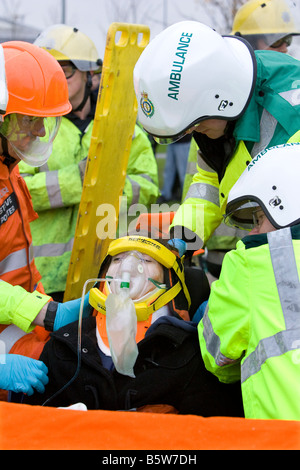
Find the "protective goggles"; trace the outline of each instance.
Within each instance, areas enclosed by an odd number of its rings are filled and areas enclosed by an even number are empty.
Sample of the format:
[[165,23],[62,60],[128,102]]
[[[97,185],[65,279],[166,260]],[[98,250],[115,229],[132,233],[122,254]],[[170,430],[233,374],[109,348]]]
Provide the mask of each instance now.
[[74,64],[70,62],[66,63],[61,63],[60,61],[60,64],[67,80],[73,77],[77,69]]
[[7,140],[19,158],[29,165],[38,167],[43,165],[47,161],[51,154],[52,150],[52,146],[54,139],[57,134],[61,121],[61,117],[49,117],[31,116],[14,113],[6,115],[3,123],[0,128],[0,132]]
[[255,202],[251,201],[243,202],[238,202],[240,203],[232,204],[228,212],[224,216],[224,220],[227,225],[245,230],[252,230],[255,225],[257,225],[257,212],[261,210],[260,206]]
[[158,144],[165,145],[171,144],[183,138],[187,134],[192,132],[193,127],[200,123],[202,121],[207,119],[211,119],[212,118],[208,116],[204,116],[204,117],[199,118],[194,121],[185,128],[185,129],[178,133],[172,136],[158,136],[151,134],[147,131],[153,138]]
[[281,47],[284,43],[288,47],[291,45],[293,37],[292,35],[288,35],[278,40],[272,44],[271,43],[270,47],[275,49]]

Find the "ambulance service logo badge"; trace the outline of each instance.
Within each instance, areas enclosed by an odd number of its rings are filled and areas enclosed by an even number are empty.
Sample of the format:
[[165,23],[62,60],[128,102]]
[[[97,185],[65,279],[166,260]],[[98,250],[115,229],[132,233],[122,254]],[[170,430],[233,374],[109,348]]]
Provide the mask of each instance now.
[[140,105],[143,112],[146,116],[151,118],[153,116],[154,112],[154,108],[153,104],[148,97],[148,95],[146,92],[142,92],[141,95]]

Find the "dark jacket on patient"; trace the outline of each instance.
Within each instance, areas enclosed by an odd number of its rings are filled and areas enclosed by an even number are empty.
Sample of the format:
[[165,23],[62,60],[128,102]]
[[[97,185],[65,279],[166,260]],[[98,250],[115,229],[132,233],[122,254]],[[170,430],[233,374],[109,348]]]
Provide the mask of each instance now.
[[[134,369],[136,377],[132,378],[120,374],[112,367],[110,371],[103,363],[96,339],[96,325],[95,316],[83,320],[82,327],[81,360],[80,371],[77,377],[69,386],[47,402],[47,406],[68,406],[81,401],[90,409],[117,410],[140,410],[155,411],[157,407],[149,407],[149,405],[170,405],[171,411],[183,414],[194,414],[204,416],[243,416],[240,384],[223,384],[206,370],[201,357],[196,324],[172,317],[161,317],[149,329],[144,339],[138,343],[139,354]],[[25,403],[41,405],[65,385],[75,374],[78,363],[77,346],[78,340],[77,321],[51,334],[51,338],[46,345],[40,358],[49,368],[49,381],[44,394],[35,394],[25,399]]]

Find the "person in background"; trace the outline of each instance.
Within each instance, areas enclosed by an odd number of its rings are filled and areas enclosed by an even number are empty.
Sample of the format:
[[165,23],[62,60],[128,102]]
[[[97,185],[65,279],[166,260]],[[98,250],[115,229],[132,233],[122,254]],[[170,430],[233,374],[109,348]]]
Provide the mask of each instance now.
[[222,383],[241,382],[245,417],[253,419],[275,419],[300,420],[300,383],[299,379],[300,327],[299,313],[300,309],[300,285],[299,280],[300,258],[300,214],[298,180],[300,165],[300,143],[281,145],[267,149],[255,157],[230,191],[226,211],[226,222],[251,230],[248,236],[239,241],[236,248],[225,255],[219,280],[213,283],[207,307],[198,328],[201,353],[207,369],[217,376]]
[[[300,12],[300,5],[297,10],[295,3],[289,4],[284,0],[250,0],[240,7],[234,18],[231,35],[235,35],[243,38],[250,43],[254,50],[269,50],[283,53],[287,53],[293,37],[300,34],[299,20],[296,19]],[[245,231],[227,226],[223,223],[216,229],[206,244],[206,255],[200,257],[200,261],[208,271],[211,281],[219,277],[223,258],[227,251],[234,249],[238,240],[246,235]],[[194,175],[197,173],[197,154],[201,158],[200,151],[194,138],[192,139],[189,151],[187,170],[185,177],[182,202],[185,200]]]
[[18,164],[21,160],[31,165],[40,165],[46,162],[51,152],[52,145],[61,121],[61,116],[69,112],[71,107],[68,98],[68,91],[65,76],[55,60],[46,52],[31,44],[20,41],[3,42],[0,49],[1,89],[0,156],[0,233],[1,243],[0,266],[0,379],[1,399],[7,396],[3,391],[22,391],[30,395],[36,390],[42,393],[48,380],[46,365],[37,360],[38,355],[29,358],[22,355],[12,354],[14,344],[28,333],[32,341],[39,341],[49,335],[44,328],[50,318],[52,325],[61,326],[79,317],[79,308],[72,303],[55,304],[44,292],[40,274],[36,267],[32,251],[32,242],[30,223],[36,217],[26,185],[19,173]]
[[[46,164],[40,167],[32,168],[21,162],[20,173],[24,177],[32,198],[33,205],[39,216],[31,225],[34,252],[38,269],[42,274],[45,291],[58,301],[63,299],[69,265],[73,244],[79,205],[82,192],[82,185],[90,143],[97,98],[92,78],[100,72],[102,63],[95,46],[91,39],[76,28],[65,25],[57,24],[45,29],[35,41],[36,45],[47,50],[59,63],[67,79],[70,100],[72,107],[71,112],[63,118],[59,131],[54,143],[52,153]],[[124,190],[128,205],[139,203],[147,206],[155,202],[159,193],[157,164],[148,138],[140,127],[136,126],[131,147]]]
[[[163,175],[163,187],[161,191],[161,195],[158,199],[157,203],[163,203],[178,199],[178,193],[181,199],[186,171],[191,139],[191,135],[187,135],[181,140],[167,146],[166,158]],[[174,187],[177,175],[178,176],[180,188],[176,188],[174,192]]]
[[288,47],[291,45],[293,37],[300,35],[299,20],[299,5],[297,6],[295,2],[287,2],[287,0],[249,0],[238,10],[234,18],[231,34],[241,37],[248,41],[255,50],[270,50],[284,53],[288,53]]

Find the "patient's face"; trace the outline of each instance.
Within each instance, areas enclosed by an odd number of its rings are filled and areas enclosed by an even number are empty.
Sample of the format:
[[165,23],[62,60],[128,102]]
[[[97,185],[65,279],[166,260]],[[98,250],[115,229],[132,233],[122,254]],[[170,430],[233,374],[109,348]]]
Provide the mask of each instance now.
[[[164,278],[163,266],[151,257],[148,255],[135,251],[129,251],[118,254],[112,257],[112,259],[106,275],[115,279],[121,279],[124,272],[129,273],[130,277],[130,297],[134,300],[139,299],[150,292],[155,289],[155,285],[148,279],[152,279],[157,282],[162,283]],[[120,293],[120,281],[110,283],[111,291],[114,293]]]

